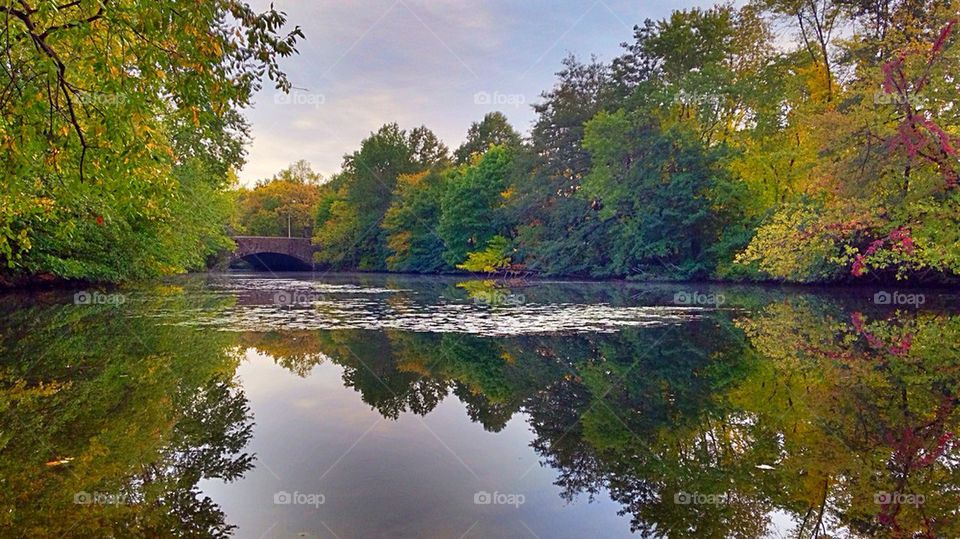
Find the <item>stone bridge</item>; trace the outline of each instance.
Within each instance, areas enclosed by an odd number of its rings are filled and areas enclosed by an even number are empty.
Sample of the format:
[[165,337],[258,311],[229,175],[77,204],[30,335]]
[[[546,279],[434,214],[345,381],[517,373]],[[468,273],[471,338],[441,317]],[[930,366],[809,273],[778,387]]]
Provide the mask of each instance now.
[[236,236],[232,238],[237,246],[229,261],[231,266],[237,265],[241,261],[248,263],[256,269],[263,270],[294,271],[305,271],[314,269],[313,254],[317,249],[311,242],[311,238],[264,237],[260,236]]

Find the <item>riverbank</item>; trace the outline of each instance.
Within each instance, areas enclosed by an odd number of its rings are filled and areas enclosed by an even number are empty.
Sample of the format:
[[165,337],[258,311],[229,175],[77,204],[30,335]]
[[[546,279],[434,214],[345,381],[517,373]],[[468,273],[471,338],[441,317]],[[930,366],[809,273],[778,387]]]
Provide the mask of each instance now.
[[443,278],[466,280],[487,280],[513,287],[522,287],[529,283],[555,283],[570,282],[681,285],[708,285],[778,287],[795,287],[808,290],[857,288],[866,289],[882,287],[914,289],[960,290],[960,278],[918,281],[914,280],[878,279],[874,278],[868,281],[862,279],[816,282],[792,282],[772,279],[762,280],[740,280],[706,279],[682,280],[622,278],[594,278],[577,275],[546,276],[532,273],[520,276],[508,276],[496,274],[468,273],[425,273],[378,271],[346,270],[341,271],[321,270],[289,272],[285,271],[280,272],[247,270],[210,270],[205,272],[190,272],[170,275],[153,279],[116,282],[89,280],[65,279],[49,273],[27,276],[0,276],[0,291],[82,287],[91,286],[108,288],[157,282],[186,275],[191,276],[236,273],[262,273],[266,275],[285,273],[307,276],[314,275],[332,275],[349,276],[376,275],[406,277]]

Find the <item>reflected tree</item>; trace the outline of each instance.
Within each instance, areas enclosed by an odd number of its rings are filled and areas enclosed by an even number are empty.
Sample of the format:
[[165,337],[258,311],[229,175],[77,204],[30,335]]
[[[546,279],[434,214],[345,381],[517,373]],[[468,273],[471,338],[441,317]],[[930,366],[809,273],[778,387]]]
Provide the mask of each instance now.
[[0,474],[4,486],[0,493],[0,535],[19,533],[35,536],[154,536],[223,537],[233,532],[220,508],[196,488],[200,479],[236,480],[253,465],[253,456],[243,451],[252,434],[252,419],[245,395],[233,380],[239,357],[234,334],[196,330],[176,323],[161,324],[144,313],[164,308],[183,313],[190,310],[179,290],[170,287],[144,301],[134,290],[127,293],[126,301],[112,305],[65,305],[59,293],[38,294],[38,300],[28,302],[6,296],[1,307],[10,314],[0,322],[0,426]]

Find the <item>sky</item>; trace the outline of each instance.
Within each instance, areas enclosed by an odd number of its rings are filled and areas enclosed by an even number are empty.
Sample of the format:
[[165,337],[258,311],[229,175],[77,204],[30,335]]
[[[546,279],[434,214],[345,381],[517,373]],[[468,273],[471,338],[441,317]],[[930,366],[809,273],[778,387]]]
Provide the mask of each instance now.
[[[252,126],[246,165],[238,176],[245,186],[273,175],[291,163],[304,158],[326,178],[339,170],[344,155],[357,150],[362,140],[385,123],[397,122],[404,130],[426,124],[453,150],[462,142],[469,126],[490,111],[501,110],[520,133],[528,134],[534,117],[531,106],[551,85],[564,57],[571,53],[585,60],[594,55],[607,62],[619,55],[621,42],[632,41],[633,26],[648,18],[661,19],[674,10],[713,4],[705,1],[560,0],[272,0],[277,9],[286,13],[291,27],[299,24],[305,36],[298,46],[299,54],[280,61],[296,90],[287,96],[267,84],[255,97],[253,107],[245,112]],[[257,9],[267,9],[270,0],[255,0],[250,3]]]

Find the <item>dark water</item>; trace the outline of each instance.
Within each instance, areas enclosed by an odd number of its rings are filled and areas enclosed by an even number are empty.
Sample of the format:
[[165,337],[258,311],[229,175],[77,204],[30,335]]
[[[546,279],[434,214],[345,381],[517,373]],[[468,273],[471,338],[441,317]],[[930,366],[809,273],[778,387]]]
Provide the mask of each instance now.
[[949,291],[736,287],[607,283],[487,282],[440,278],[234,274],[176,279],[163,285],[112,290],[57,291],[0,295],[0,536],[42,537],[144,536],[335,537],[960,537],[960,441],[956,439],[960,385],[960,299]]

